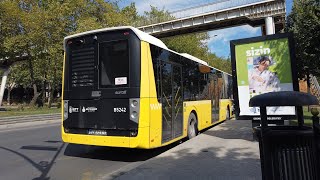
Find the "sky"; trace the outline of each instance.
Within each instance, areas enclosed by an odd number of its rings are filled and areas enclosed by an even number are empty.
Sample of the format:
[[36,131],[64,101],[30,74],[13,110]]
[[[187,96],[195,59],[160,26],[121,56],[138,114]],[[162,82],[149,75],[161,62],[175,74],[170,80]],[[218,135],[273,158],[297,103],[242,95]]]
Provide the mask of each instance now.
[[[254,28],[248,25],[240,26],[222,29],[217,30],[208,32],[210,37],[207,42],[210,52],[215,53],[217,56],[226,58],[230,56],[230,40],[232,40],[252,37],[261,36],[261,28],[259,27]],[[157,7],[159,9],[164,9],[170,12],[187,8],[199,5],[206,4],[214,2],[219,0],[196,0],[198,1],[192,0],[119,0],[120,7],[124,7],[128,5],[133,2],[136,4],[136,7],[139,14],[143,14],[144,11],[150,11],[150,5]],[[287,14],[291,12],[293,0],[287,0],[286,3]]]

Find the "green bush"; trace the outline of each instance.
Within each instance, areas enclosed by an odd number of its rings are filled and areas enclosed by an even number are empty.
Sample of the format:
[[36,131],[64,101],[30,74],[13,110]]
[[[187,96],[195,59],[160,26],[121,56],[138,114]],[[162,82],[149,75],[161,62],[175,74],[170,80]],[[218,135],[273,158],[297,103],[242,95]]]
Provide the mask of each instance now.
[[20,111],[24,111],[24,106],[21,104],[18,105],[18,110]]

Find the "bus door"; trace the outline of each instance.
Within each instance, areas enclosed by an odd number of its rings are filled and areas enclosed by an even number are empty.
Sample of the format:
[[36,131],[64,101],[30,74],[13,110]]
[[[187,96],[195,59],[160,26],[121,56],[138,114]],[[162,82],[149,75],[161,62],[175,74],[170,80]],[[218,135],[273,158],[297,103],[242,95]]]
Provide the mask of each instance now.
[[210,88],[211,86],[210,93],[211,97],[212,115],[212,123],[213,123],[219,120],[219,100],[218,83],[218,78],[217,73],[215,70],[210,76]]
[[161,90],[162,112],[162,141],[163,143],[171,140],[182,135],[183,126],[182,97],[182,67],[179,65],[165,62],[161,62]]

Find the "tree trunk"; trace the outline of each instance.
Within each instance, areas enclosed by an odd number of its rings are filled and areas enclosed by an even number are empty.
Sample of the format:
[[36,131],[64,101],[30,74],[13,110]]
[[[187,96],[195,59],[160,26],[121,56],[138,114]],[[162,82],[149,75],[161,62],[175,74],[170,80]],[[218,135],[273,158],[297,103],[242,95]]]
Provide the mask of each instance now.
[[51,108],[53,100],[54,88],[53,89],[51,85],[49,85],[49,95],[48,104],[48,108]]
[[10,95],[11,97],[11,92],[12,88],[8,87],[7,90],[8,88],[7,101],[7,105],[11,105],[11,99]]
[[46,104],[45,103],[46,97],[46,83],[47,82],[43,81],[42,90],[41,89],[42,97],[42,105]]
[[29,105],[33,107],[36,105],[37,100],[40,95],[40,93],[38,91],[37,86],[35,80],[34,73],[33,64],[32,66],[32,61],[30,58],[28,61],[29,65],[29,69],[31,80],[33,87],[33,91],[34,91],[32,100],[31,101]]
[[40,94],[37,90],[37,85],[35,84],[33,84],[34,95],[29,105],[34,107],[36,104],[36,102],[38,98],[40,95]]

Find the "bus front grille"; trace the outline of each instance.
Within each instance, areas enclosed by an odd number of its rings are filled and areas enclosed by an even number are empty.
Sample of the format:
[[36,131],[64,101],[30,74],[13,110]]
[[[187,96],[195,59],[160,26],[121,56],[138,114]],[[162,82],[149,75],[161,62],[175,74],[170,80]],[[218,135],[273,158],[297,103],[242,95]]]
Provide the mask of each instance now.
[[71,78],[71,86],[74,87],[92,87],[94,84],[94,67],[95,69],[94,60],[94,47],[91,47],[87,48],[83,48],[75,50],[72,50],[71,59],[71,70],[72,74]]

